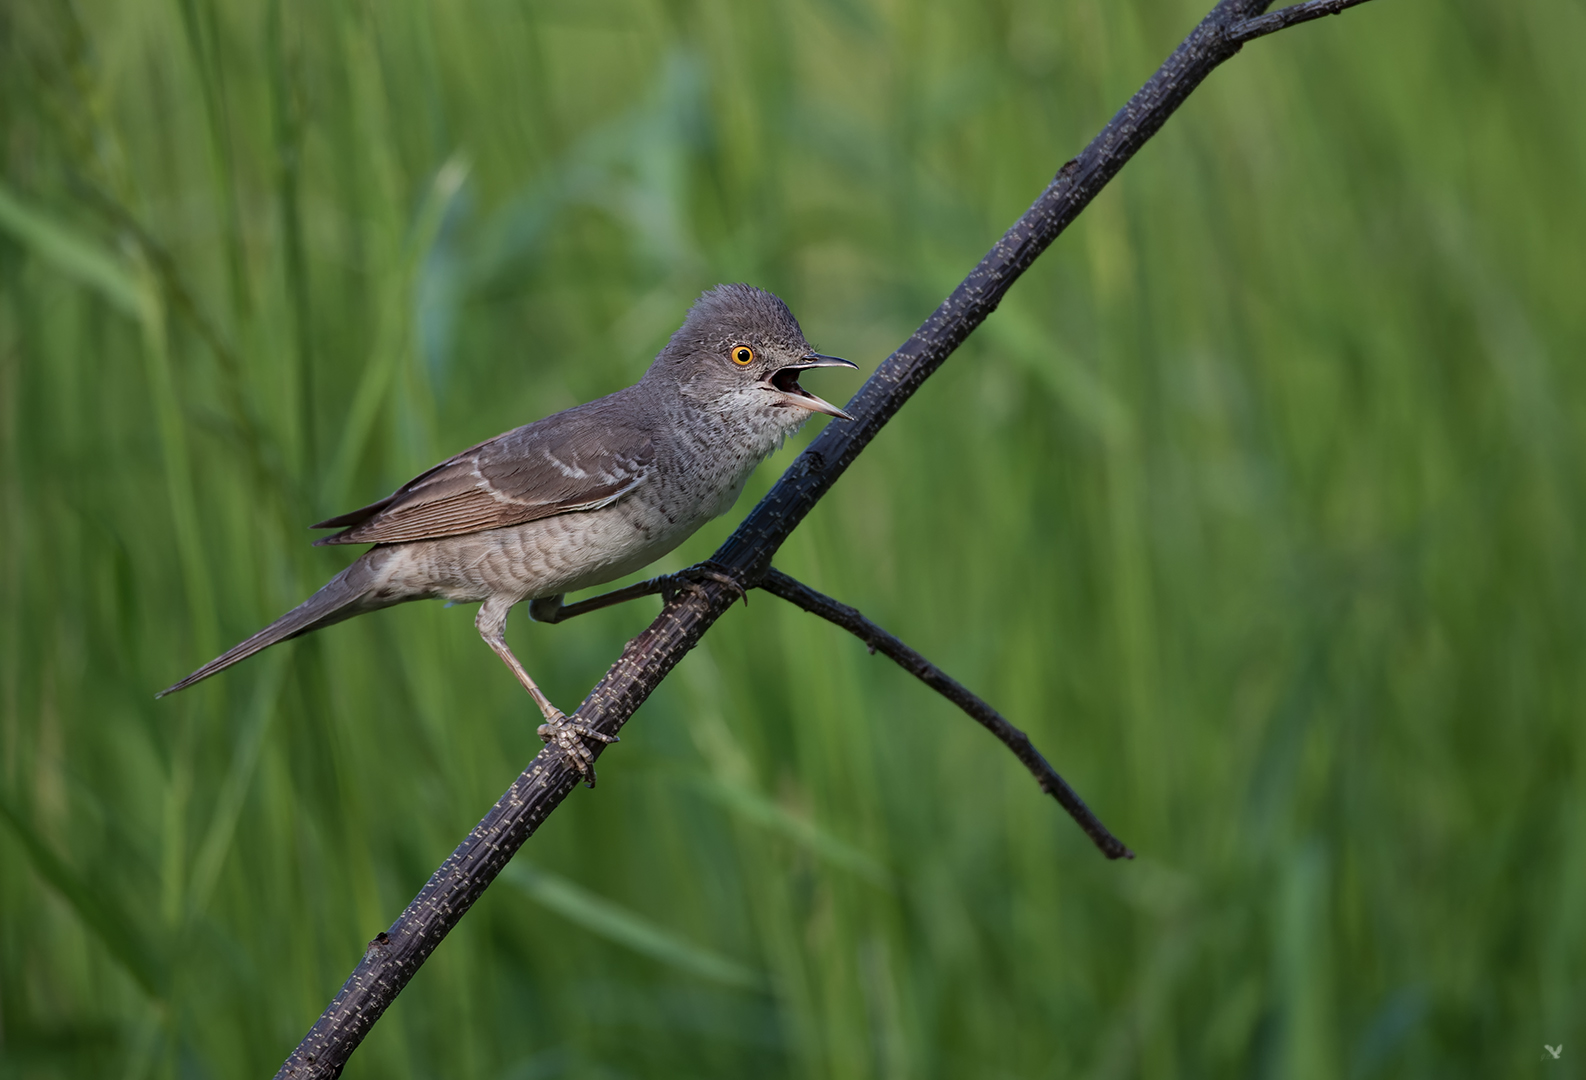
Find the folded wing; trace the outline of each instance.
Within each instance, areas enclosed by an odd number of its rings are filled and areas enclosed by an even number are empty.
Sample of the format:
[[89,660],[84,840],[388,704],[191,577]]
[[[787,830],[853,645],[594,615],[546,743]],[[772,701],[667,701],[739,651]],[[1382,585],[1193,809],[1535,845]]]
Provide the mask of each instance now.
[[318,540],[315,544],[392,543],[451,536],[526,523],[560,514],[600,508],[617,501],[646,482],[654,466],[655,442],[614,400],[615,395],[514,430],[462,452],[406,483],[388,498],[312,526],[343,530]]

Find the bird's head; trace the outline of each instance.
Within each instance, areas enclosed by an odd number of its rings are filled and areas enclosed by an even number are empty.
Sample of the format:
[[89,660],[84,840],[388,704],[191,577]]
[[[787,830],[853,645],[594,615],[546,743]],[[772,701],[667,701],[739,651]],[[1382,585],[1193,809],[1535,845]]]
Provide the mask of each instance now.
[[793,431],[813,412],[848,420],[848,413],[804,389],[799,383],[800,374],[816,367],[856,367],[848,361],[814,352],[787,306],[772,293],[744,284],[724,284],[704,293],[693,305],[684,322],[658,356],[646,377],[673,380],[685,396],[711,409],[741,413],[783,430],[778,435]]

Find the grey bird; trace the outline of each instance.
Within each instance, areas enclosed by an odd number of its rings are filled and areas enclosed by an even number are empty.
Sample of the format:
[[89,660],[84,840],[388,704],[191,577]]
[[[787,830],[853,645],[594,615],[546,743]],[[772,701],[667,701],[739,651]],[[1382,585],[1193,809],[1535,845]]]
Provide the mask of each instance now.
[[480,603],[476,629],[536,702],[546,721],[539,735],[563,748],[586,779],[593,780],[592,757],[582,738],[609,738],[568,720],[541,691],[504,641],[509,610],[523,600],[557,607],[565,593],[612,581],[661,557],[734,504],[752,470],[815,412],[850,420],[846,412],[801,388],[798,376],[813,367],[856,367],[848,361],[814,352],[789,309],[778,297],[752,286],[728,283],[703,294],[637,384],[498,436],[452,457],[408,482],[388,497],[314,526],[341,530],[315,544],[375,544],[300,606],[157,695],[182,690],[278,642],[378,609],[418,598]]

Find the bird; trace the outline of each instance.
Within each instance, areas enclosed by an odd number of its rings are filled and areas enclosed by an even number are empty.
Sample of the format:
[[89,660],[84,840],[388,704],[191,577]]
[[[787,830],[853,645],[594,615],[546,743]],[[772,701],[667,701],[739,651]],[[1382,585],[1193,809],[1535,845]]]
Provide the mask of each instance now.
[[315,545],[373,544],[302,604],[158,694],[157,698],[183,690],[273,645],[369,612],[420,598],[480,603],[475,628],[536,703],[545,720],[538,735],[564,750],[587,784],[593,785],[593,756],[584,740],[616,741],[563,715],[542,691],[505,642],[507,615],[520,602],[558,607],[564,594],[615,580],[668,554],[705,523],[732,508],[753,469],[816,413],[851,421],[850,414],[799,386],[801,373],[823,367],[856,368],[849,360],[814,352],[787,304],[770,292],[747,284],[722,284],[701,294],[638,382],[603,398],[565,410],[472,446],[413,478],[387,497],[310,527],[338,530]]

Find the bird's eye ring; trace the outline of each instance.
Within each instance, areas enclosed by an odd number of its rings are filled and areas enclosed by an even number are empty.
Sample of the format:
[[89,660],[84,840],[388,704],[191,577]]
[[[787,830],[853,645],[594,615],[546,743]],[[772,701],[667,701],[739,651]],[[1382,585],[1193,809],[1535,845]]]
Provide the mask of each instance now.
[[746,366],[754,360],[754,351],[749,347],[745,345],[736,345],[730,351],[730,355],[733,362],[739,366]]

